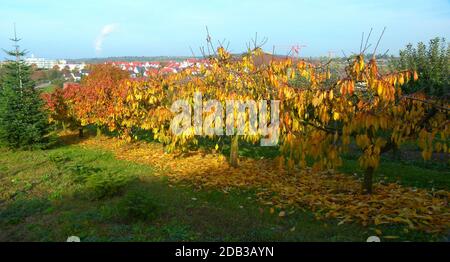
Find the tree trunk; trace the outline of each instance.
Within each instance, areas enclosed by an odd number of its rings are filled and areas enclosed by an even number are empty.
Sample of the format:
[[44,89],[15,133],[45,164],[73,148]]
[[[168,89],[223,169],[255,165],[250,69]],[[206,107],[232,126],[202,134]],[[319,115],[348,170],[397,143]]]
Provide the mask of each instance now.
[[100,127],[98,125],[96,131],[96,136],[98,137],[102,135],[102,131]]
[[397,145],[394,145],[392,149],[393,158],[396,160],[400,160],[401,158],[400,150],[399,149]]
[[230,165],[235,168],[238,167],[239,148],[239,143],[238,138],[239,138],[237,134],[232,138],[231,144],[230,155]]
[[83,132],[83,128],[79,128],[79,138],[83,138],[84,136]]
[[365,194],[372,194],[373,184],[373,178],[374,168],[370,167],[368,168],[367,168],[365,173],[364,175],[363,192]]

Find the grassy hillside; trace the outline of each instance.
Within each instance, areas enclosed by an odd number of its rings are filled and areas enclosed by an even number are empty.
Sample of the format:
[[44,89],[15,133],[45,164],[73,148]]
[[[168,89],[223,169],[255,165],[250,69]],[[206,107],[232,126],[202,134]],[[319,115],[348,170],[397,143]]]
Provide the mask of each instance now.
[[[376,234],[375,228],[352,224],[342,224],[332,219],[317,221],[311,212],[306,209],[293,208],[286,210],[284,217],[279,215],[281,210],[272,210],[256,201],[254,191],[233,189],[226,192],[212,189],[200,189],[186,183],[172,183],[164,176],[156,176],[154,167],[116,159],[111,152],[83,147],[75,142],[69,145],[62,145],[51,150],[30,152],[1,149],[0,170],[0,241],[65,241],[68,236],[77,235],[84,241],[213,241],[217,240],[230,241],[365,241],[368,236]],[[436,235],[407,231],[395,226],[382,226],[383,241],[414,240],[424,241],[445,239],[445,235]],[[413,173],[407,171],[406,176],[415,176],[418,171],[428,175],[427,169],[414,169]],[[448,175],[443,183],[449,184]]]

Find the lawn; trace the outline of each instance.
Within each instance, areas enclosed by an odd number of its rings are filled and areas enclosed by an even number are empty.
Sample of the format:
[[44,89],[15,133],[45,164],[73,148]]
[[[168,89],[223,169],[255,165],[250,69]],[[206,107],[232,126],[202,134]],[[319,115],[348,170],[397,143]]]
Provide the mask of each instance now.
[[40,87],[41,92],[44,94],[50,93],[54,91],[57,86],[53,84],[51,84],[44,86]]
[[[83,147],[76,144],[62,145],[49,150],[39,151],[14,151],[0,148],[0,241],[65,241],[69,235],[77,235],[84,241],[365,241],[367,237],[376,234],[375,228],[356,224],[343,224],[334,219],[316,220],[314,214],[306,209],[294,208],[286,209],[286,216],[279,216],[280,210],[272,210],[257,201],[253,190],[233,189],[226,192],[216,189],[200,189],[188,183],[172,182],[165,176],[156,176],[154,166],[117,159],[111,152]],[[379,172],[388,177],[397,178],[401,173],[400,181],[413,186],[416,180],[421,187],[441,186],[448,189],[449,181],[448,173],[444,170],[430,170],[404,165],[400,163],[389,162],[382,166]],[[445,234],[437,235],[405,230],[396,226],[382,226],[383,241],[441,241],[447,239]],[[350,164],[343,168],[353,172],[357,167]],[[394,171],[400,169],[408,171],[399,173]]]

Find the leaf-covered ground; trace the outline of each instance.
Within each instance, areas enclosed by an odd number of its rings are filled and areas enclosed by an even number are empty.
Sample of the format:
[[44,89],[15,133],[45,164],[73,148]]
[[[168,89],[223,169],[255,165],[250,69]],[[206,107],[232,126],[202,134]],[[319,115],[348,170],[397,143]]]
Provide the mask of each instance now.
[[[165,176],[155,176],[155,171],[153,167],[118,159],[110,152],[104,150],[83,148],[78,145],[67,145],[43,151],[14,151],[0,148],[0,237],[0,241],[66,241],[67,237],[74,235],[79,236],[83,242],[88,241],[365,241],[367,237],[376,234],[373,229],[354,224],[337,225],[337,220],[317,221],[311,211],[291,210],[284,218],[277,215],[281,210],[271,213],[270,208],[259,204],[252,191],[240,190],[232,190],[225,192],[218,190],[199,190],[188,184],[169,182]],[[92,176],[103,173],[116,174],[138,179],[115,196],[94,200],[85,197],[91,190],[77,180],[84,175]],[[383,241],[390,240],[389,236],[398,236],[397,240],[407,240],[428,241],[445,240],[445,236],[414,233],[407,234],[395,228],[389,228],[389,234],[382,236]],[[123,203],[129,202],[128,209],[139,210],[138,214],[150,214],[144,220],[124,214]],[[129,200],[137,193],[140,198]]]
[[[147,164],[156,168],[155,174],[166,176],[173,182],[187,181],[200,188],[215,188],[226,192],[234,188],[240,188],[253,189],[260,203],[267,206],[271,212],[277,212],[279,216],[289,216],[289,210],[295,208],[302,208],[313,211],[316,219],[334,218],[341,224],[356,222],[363,225],[378,226],[388,224],[399,224],[405,232],[418,230],[430,233],[445,233],[450,228],[450,209],[448,204],[449,192],[444,190],[430,190],[407,187],[395,183],[379,182],[374,185],[374,194],[370,196],[360,194],[361,190],[361,184],[357,176],[345,174],[323,172],[319,173],[311,170],[297,170],[292,175],[278,167],[277,161],[269,159],[261,159],[241,158],[239,168],[233,168],[229,166],[225,157],[219,154],[208,154],[200,151],[176,156],[171,154],[165,154],[161,145],[156,143],[139,142],[128,144],[114,138],[102,137],[80,141],[81,145],[88,148],[99,148],[113,152],[117,158],[143,164]],[[378,233],[382,234],[381,229],[376,229]]]
[[[428,204],[420,203],[414,209],[409,207],[413,201],[434,201],[431,192],[433,187],[444,188],[448,182],[445,169],[438,170],[411,167],[393,162],[381,167],[384,176],[378,175],[382,180],[395,180],[399,177],[409,185],[420,175],[430,177],[420,182],[421,190],[395,185],[381,187],[395,196],[397,190],[405,190],[408,196],[414,194],[415,199],[400,197],[403,206],[394,206],[396,199],[383,200],[388,195],[374,197],[374,202],[359,199],[357,176],[322,174],[315,174],[305,171],[294,176],[279,171],[270,160],[260,160],[266,154],[242,147],[242,154],[253,158],[241,158],[241,168],[244,172],[228,168],[223,155],[195,153],[182,156],[165,155],[160,145],[151,143],[122,144],[119,140],[102,137],[79,140],[74,136],[62,137],[66,143],[48,150],[27,151],[0,149],[0,241],[65,241],[70,234],[80,236],[83,241],[365,241],[370,235],[379,235],[383,241],[448,241],[448,234],[444,229],[437,233],[425,233],[427,218],[418,221],[416,216],[421,214],[420,207],[428,208]],[[393,213],[387,217],[407,217],[417,230],[411,230],[407,221],[376,225],[371,217],[367,222],[367,226],[362,225],[363,220],[357,215],[373,211],[373,204]],[[429,215],[434,223],[444,216],[444,208]],[[443,198],[435,191],[438,207]],[[351,165],[344,168],[350,171],[360,172]],[[419,210],[412,216],[410,210]],[[431,226],[432,231],[440,228]],[[355,198],[349,198],[353,191]],[[318,196],[321,191],[325,196]]]

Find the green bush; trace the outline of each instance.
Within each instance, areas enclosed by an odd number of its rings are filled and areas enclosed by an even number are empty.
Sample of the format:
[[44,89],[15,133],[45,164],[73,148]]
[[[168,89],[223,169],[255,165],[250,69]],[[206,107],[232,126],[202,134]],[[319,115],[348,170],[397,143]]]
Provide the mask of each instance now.
[[435,38],[430,40],[428,46],[420,41],[415,48],[411,43],[404,49],[400,51],[400,55],[398,59],[391,61],[390,67],[395,70],[401,70],[412,69],[417,71],[419,76],[418,81],[411,81],[402,87],[403,91],[407,93],[412,93],[420,91],[432,96],[438,96],[449,95],[450,89],[450,43],[447,43],[445,38]]
[[52,153],[54,154],[49,154],[48,159],[57,166],[61,173],[67,174],[71,182],[78,184],[84,184],[87,180],[88,177],[94,174],[102,172],[102,169],[85,165],[84,163],[75,163],[68,155],[59,153]]
[[96,173],[91,175],[86,178],[86,187],[89,191],[89,198],[93,200],[97,200],[115,196],[121,194],[123,190],[133,179],[132,177],[126,176],[120,174],[116,174],[104,172],[99,172],[101,173]]
[[70,172],[71,180],[75,183],[85,183],[89,177],[102,171],[102,169],[98,168],[89,167],[81,164],[75,164],[77,165],[73,165],[66,167],[66,170]]
[[134,190],[130,191],[124,196],[119,203],[118,207],[120,215],[125,218],[129,220],[140,220],[142,221],[155,219],[158,213],[160,207],[155,200],[148,191],[142,189],[138,190]]

